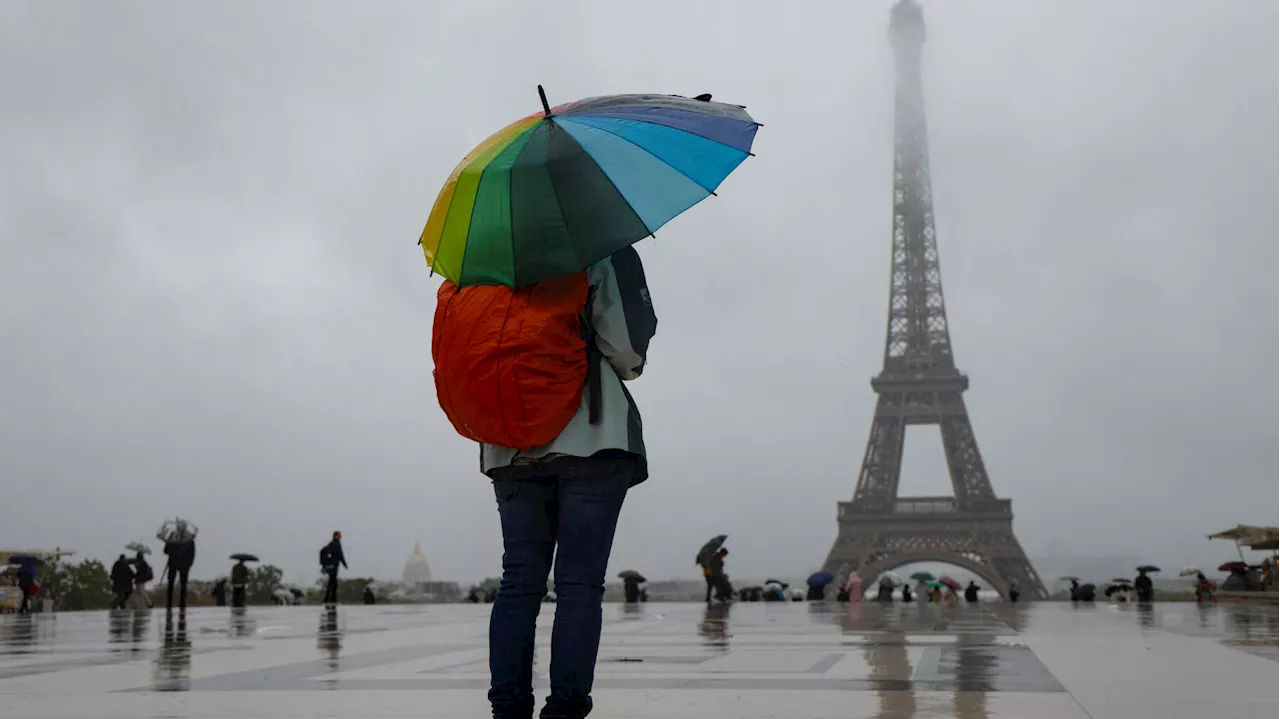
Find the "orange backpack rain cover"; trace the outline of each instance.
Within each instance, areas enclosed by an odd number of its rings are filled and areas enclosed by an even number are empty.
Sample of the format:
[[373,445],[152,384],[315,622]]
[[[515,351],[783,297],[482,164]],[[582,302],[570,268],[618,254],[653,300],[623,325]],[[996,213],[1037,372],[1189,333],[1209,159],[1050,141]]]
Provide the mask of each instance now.
[[546,280],[516,290],[503,286],[473,286],[461,289],[447,280],[440,285],[433,329],[432,353],[435,366],[434,374],[439,404],[460,434],[475,441],[524,450],[554,441],[580,407],[588,369],[586,340],[582,337],[581,317],[588,298],[588,283],[585,271],[568,276]]

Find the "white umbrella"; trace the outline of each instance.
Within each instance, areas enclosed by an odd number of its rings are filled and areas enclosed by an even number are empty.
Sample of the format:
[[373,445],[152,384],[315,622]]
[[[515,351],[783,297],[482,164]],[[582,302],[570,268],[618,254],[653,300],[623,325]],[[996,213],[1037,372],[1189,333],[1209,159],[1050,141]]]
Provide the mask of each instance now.
[[903,584],[903,580],[897,573],[890,571],[883,574],[880,579],[880,583],[884,583],[887,582],[895,587]]
[[125,549],[136,552],[139,552],[143,554],[150,554],[152,551],[150,547],[141,541],[135,541],[125,545]]
[[190,521],[175,517],[174,519],[166,519],[162,524],[157,532],[157,539],[166,543],[192,541],[197,537],[198,527]]
[[1181,577],[1193,577],[1201,573],[1200,569],[1194,566],[1188,566],[1179,571],[1178,576]]

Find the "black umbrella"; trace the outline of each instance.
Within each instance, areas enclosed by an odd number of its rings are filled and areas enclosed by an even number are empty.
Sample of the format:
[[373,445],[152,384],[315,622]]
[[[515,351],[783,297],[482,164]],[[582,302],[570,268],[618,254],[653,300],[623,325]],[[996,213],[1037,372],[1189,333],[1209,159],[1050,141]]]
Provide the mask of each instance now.
[[8,563],[11,565],[20,565],[29,562],[39,566],[45,564],[44,560],[33,555],[16,554],[9,556]]
[[247,562],[256,562],[261,561],[255,555],[244,553],[231,554],[229,558],[233,560]]
[[1132,585],[1132,580],[1125,578],[1115,578],[1111,581],[1116,584],[1128,585]]
[[1152,565],[1143,565],[1136,568],[1136,571],[1143,573],[1157,573],[1161,571],[1159,567]]
[[712,555],[719,551],[727,539],[727,535],[718,535],[704,544],[695,557],[695,564],[701,565],[706,563]]
[[645,577],[637,571],[629,569],[621,572],[616,576],[625,581],[630,581],[638,583],[646,582],[647,581]]
[[825,571],[819,571],[809,576],[807,580],[808,586],[816,588],[819,587],[824,587],[834,581],[834,576],[831,572]]
[[771,578],[765,580],[765,585],[772,584],[778,584],[784,589],[788,588],[789,584],[776,579]]

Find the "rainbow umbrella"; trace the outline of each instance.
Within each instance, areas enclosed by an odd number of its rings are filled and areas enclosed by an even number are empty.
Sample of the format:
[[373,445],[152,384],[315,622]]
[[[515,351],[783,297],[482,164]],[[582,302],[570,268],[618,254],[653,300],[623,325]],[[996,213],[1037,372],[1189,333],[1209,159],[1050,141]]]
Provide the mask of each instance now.
[[419,241],[432,270],[459,285],[501,285],[516,287],[580,271],[658,230],[664,224],[709,195],[749,155],[758,125],[740,106],[711,102],[707,94],[695,99],[662,95],[625,95],[591,98],[551,108],[540,85],[543,111],[522,118],[486,139],[459,163],[439,193]]

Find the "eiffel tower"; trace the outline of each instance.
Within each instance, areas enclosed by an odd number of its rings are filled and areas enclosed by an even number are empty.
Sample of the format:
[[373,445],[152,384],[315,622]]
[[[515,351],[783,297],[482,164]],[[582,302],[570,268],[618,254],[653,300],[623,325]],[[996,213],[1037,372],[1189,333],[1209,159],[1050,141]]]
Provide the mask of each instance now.
[[[973,571],[1006,597],[1012,581],[1027,600],[1048,597],[1044,587],[1013,532],[1011,501],[996,497],[985,468],[962,396],[968,388],[968,378],[955,367],[944,304],[933,214],[922,79],[919,65],[926,30],[921,8],[911,0],[900,0],[891,11],[890,33],[897,64],[891,277],[887,334],[882,372],[870,382],[878,398],[853,501],[838,504],[838,535],[824,565],[827,570],[843,574],[855,568],[868,583],[882,572],[908,563],[924,561],[944,562]],[[938,425],[955,496],[903,498],[898,495],[906,425]]]

